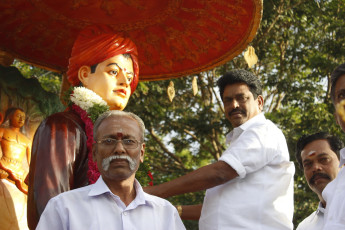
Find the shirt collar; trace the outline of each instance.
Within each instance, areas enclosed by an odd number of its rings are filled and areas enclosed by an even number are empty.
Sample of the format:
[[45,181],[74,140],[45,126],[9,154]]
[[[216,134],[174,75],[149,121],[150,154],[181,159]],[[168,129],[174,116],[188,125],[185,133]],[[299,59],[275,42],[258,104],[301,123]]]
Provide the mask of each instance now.
[[344,148],[340,150],[340,163],[339,167],[342,167],[345,163],[345,148]]
[[[99,178],[93,186],[88,194],[90,196],[97,196],[102,194],[109,193],[115,195],[113,196],[118,196],[114,194],[110,191],[110,190],[103,180],[101,175]],[[139,182],[135,179],[134,182],[134,187],[136,191],[136,196],[129,206],[133,207],[134,208],[139,205],[143,204],[147,204],[146,203],[147,200],[143,190]]]
[[241,133],[255,124],[264,122],[266,119],[263,112],[260,112],[260,113],[250,119],[241,125],[235,128],[230,132],[226,135],[226,143],[229,144],[230,142],[235,140]]
[[96,182],[92,187],[89,193],[87,194],[90,196],[95,196],[100,195],[106,193],[111,193],[110,189],[108,187],[105,183],[102,178],[102,176],[100,176]]
[[319,202],[318,209],[317,210],[317,214],[320,212],[324,214],[325,210],[325,208],[323,207],[321,202]]

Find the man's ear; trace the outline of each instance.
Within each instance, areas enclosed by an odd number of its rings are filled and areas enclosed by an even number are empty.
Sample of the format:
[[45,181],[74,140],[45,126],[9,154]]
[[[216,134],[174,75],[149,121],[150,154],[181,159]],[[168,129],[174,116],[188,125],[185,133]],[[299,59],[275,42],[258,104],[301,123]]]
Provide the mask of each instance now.
[[258,105],[261,112],[263,109],[264,104],[264,100],[262,95],[258,95],[257,99],[258,101]]
[[78,78],[83,85],[83,86],[87,87],[88,85],[89,76],[91,73],[91,68],[89,66],[83,65],[85,66],[80,67],[78,71]]
[[144,160],[145,150],[145,143],[143,143],[141,148],[140,157],[140,161],[142,164]]

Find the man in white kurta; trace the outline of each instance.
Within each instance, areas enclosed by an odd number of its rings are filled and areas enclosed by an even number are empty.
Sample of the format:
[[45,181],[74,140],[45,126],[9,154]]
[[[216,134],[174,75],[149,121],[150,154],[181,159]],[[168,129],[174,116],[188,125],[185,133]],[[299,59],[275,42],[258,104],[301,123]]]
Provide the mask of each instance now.
[[143,122],[139,117],[134,114],[117,110],[111,110],[101,115],[96,121],[94,127],[94,138],[95,142],[92,149],[93,158],[96,162],[101,175],[95,184],[66,192],[60,194],[49,201],[41,217],[36,229],[41,230],[59,230],[63,229],[76,230],[84,229],[101,230],[109,229],[124,230],[186,230],[175,207],[167,201],[161,198],[150,195],[144,192],[135,177],[135,173],[143,160],[145,149],[144,137],[145,127]]
[[218,161],[198,169],[174,180],[156,186],[144,188],[146,192],[165,198],[179,194],[207,189],[203,205],[181,206],[182,219],[199,219],[199,230],[292,230],[293,202],[293,186],[294,164],[290,162],[288,150],[285,138],[281,130],[264,116],[262,112],[264,105],[262,93],[262,87],[258,77],[251,72],[243,70],[234,70],[221,77],[218,81],[218,85],[224,106],[225,115],[234,129],[228,134],[229,148],[224,151]]
[[315,211],[301,222],[298,226],[296,230],[322,230],[324,222],[324,215],[325,209],[323,208],[321,203],[319,203],[318,209]]
[[322,194],[324,198],[327,203],[325,214],[325,218],[323,230],[341,230],[345,229],[345,167],[342,167],[345,163],[345,149],[340,150],[340,165],[341,169],[337,176],[337,178],[328,184],[324,190]]
[[296,158],[300,166],[304,173],[304,176],[310,188],[318,197],[320,201],[318,209],[305,219],[298,225],[297,230],[321,230],[324,223],[324,208],[328,205],[321,194],[325,188],[331,181],[335,179],[339,171],[339,161],[340,151],[344,146],[343,142],[337,137],[325,132],[319,132],[309,135],[305,135],[300,138],[299,139],[296,145]]
[[[323,230],[341,230],[345,229],[345,168],[343,167],[345,163],[345,148],[340,151],[340,167],[342,167],[338,174],[336,179],[329,183],[323,191],[322,195],[327,203],[327,206],[325,212],[325,222]],[[344,101],[345,97],[345,62],[336,68],[333,72],[331,76],[331,98],[334,106],[337,111],[335,112],[335,116],[337,124],[342,128],[343,132],[345,132],[345,105]]]
[[227,163],[235,170],[239,176],[224,184],[208,189],[205,196],[199,226],[199,230],[222,229],[261,229],[263,230],[292,229],[293,201],[293,183],[294,165],[289,160],[289,154],[284,135],[273,123],[265,118],[262,112],[240,126],[235,128],[227,136],[227,140],[230,144],[229,148],[225,150],[219,160]]
[[127,206],[123,203],[119,197],[111,192],[101,177],[95,184],[84,187],[60,194],[49,201],[41,218],[37,229],[47,230],[77,229],[86,229],[99,230],[114,229],[157,230],[166,230],[185,229],[175,207],[169,202],[161,198],[156,197],[143,192],[142,188],[136,180],[134,184],[137,195],[134,200]]

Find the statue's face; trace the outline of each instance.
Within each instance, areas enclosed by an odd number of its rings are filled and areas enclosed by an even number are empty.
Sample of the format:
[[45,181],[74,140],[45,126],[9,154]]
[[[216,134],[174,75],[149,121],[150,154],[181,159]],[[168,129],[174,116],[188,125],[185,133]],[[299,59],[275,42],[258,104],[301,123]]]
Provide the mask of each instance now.
[[134,77],[133,63],[130,57],[126,57],[121,54],[104,61],[98,64],[94,73],[91,73],[91,68],[85,76],[80,79],[84,86],[89,89],[93,91],[103,98],[103,100],[107,102],[111,110],[123,110],[127,104],[129,98],[131,94],[131,90],[130,85]]
[[17,128],[21,128],[24,125],[25,121],[25,113],[19,110],[17,110],[10,116],[9,121],[10,119],[10,125]]

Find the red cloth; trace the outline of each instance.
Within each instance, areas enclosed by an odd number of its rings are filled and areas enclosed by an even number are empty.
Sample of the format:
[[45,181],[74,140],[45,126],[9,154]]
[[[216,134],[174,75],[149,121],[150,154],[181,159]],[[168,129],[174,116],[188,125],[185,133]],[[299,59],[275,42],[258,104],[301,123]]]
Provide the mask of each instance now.
[[136,46],[129,38],[123,38],[120,34],[116,34],[108,27],[104,25],[88,26],[80,32],[73,46],[71,56],[69,60],[69,64],[67,73],[68,81],[74,86],[79,85],[78,72],[79,68],[84,65],[91,66],[102,62],[108,59],[117,55],[126,53],[130,54],[133,62],[134,74],[134,78],[131,84],[131,95],[135,90],[139,80],[139,75],[138,54]]

